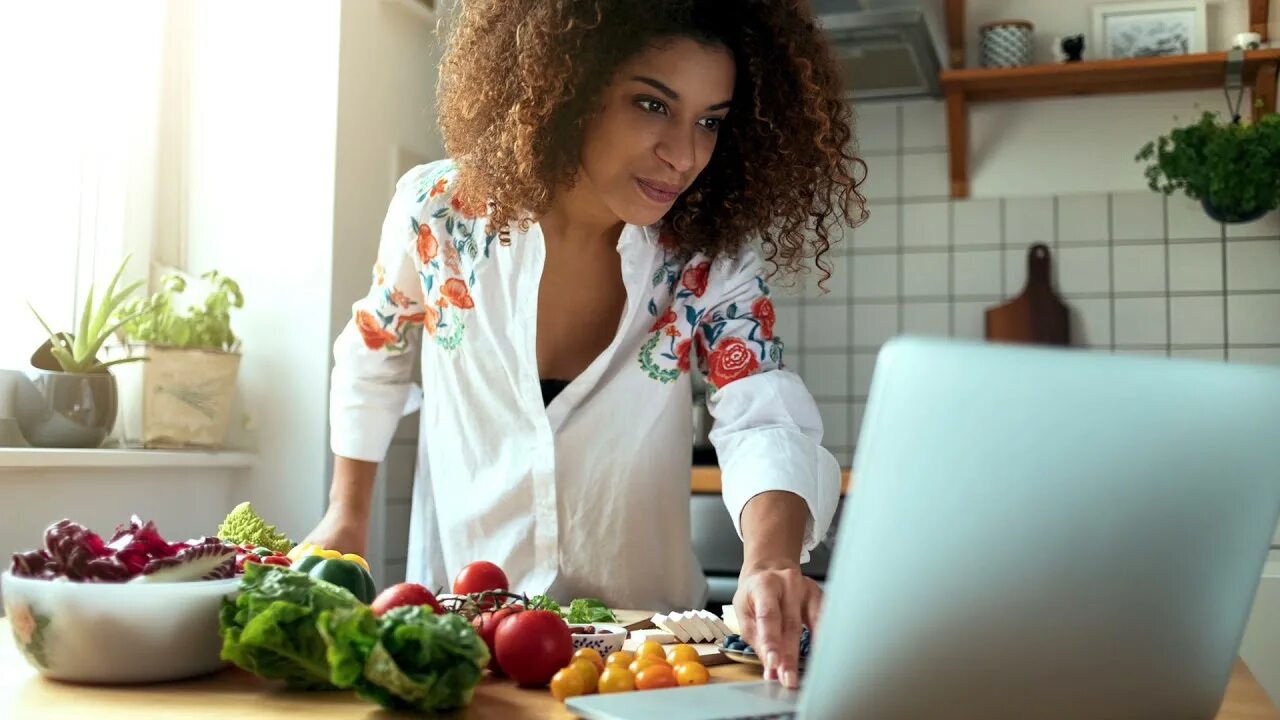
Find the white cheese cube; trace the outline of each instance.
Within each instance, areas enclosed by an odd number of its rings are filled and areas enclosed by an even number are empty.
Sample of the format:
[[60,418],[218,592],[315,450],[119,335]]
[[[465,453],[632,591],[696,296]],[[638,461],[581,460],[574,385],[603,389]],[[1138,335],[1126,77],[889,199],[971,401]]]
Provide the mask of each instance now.
[[648,641],[653,641],[663,645],[670,644],[674,644],[678,641],[673,633],[659,629],[644,629],[642,630],[636,630],[631,632],[631,639],[641,643]]
[[733,605],[724,605],[722,608],[723,623],[730,634],[741,635],[741,630],[736,615],[736,611]]
[[690,636],[680,621],[677,612],[670,615],[656,614],[650,620],[659,628],[673,634],[680,642],[689,642]]
[[710,629],[702,618],[698,616],[696,611],[691,610],[680,613],[682,623],[685,623],[692,638],[697,642],[710,642],[714,636]]
[[705,622],[712,632],[712,641],[719,643],[728,634],[719,618],[713,613],[704,609],[698,611],[699,617]]

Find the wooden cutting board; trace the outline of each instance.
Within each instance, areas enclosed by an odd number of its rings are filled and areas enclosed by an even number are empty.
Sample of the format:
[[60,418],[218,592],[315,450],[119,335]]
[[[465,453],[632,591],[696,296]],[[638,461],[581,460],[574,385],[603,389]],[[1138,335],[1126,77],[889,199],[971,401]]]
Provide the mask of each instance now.
[[1029,248],[1027,258],[1027,282],[1021,293],[1011,300],[987,309],[985,313],[985,338],[990,341],[1070,346],[1070,310],[1057,294],[1052,285],[1050,248],[1040,243]]

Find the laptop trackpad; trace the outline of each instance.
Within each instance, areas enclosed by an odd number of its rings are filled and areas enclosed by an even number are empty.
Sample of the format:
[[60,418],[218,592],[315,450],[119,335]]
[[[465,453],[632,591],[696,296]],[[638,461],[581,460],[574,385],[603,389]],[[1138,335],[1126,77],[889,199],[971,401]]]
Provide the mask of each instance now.
[[795,710],[799,690],[789,690],[773,680],[731,683],[714,683],[709,685],[604,695],[579,696],[567,700],[566,707],[585,718],[596,720],[637,720],[658,717],[668,720],[712,720],[758,716]]

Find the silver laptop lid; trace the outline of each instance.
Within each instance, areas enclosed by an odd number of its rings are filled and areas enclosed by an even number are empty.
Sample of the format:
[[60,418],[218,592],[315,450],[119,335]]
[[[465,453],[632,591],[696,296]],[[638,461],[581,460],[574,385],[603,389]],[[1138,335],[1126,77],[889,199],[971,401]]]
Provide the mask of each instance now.
[[1228,679],[1280,508],[1280,371],[1269,368],[901,337],[887,344],[879,355],[854,464],[854,488],[842,518],[825,605],[800,703],[804,718],[1201,718],[1214,716]]

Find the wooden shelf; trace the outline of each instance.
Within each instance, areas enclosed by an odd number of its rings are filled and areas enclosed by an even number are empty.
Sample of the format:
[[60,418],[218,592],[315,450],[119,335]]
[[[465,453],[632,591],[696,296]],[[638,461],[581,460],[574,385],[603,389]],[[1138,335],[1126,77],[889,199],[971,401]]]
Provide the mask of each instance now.
[[[1006,69],[964,69],[964,0],[946,0],[950,69],[941,73],[940,80],[947,103],[951,196],[957,198],[969,197],[969,144],[968,107],[972,102],[1017,101],[1061,97],[1164,92],[1223,87],[1226,81],[1227,53],[1203,53],[1179,56],[1039,65]],[[1276,110],[1277,80],[1280,68],[1280,48],[1245,52],[1244,85],[1252,89],[1253,119]],[[1265,0],[1249,0],[1250,26],[1265,39],[1269,5]]]
[[[968,69],[944,71],[940,78],[944,92],[962,94],[967,102],[1004,101],[1083,95],[1160,92],[1221,87],[1224,83],[1227,53],[1204,53],[1191,55],[1122,60],[1087,61],[1076,63],[1039,65],[1007,69]],[[1252,85],[1263,67],[1280,63],[1280,48],[1245,52],[1244,80],[1247,85]]]

